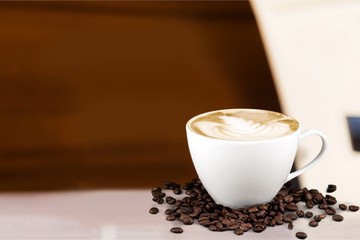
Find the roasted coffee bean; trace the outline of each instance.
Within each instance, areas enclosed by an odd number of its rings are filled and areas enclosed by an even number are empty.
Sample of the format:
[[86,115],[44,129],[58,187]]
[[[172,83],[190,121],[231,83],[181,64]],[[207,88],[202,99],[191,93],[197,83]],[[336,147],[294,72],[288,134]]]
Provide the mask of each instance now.
[[223,227],[222,223],[218,221],[215,221],[215,225],[218,229],[219,230]]
[[264,205],[260,205],[258,206],[259,210],[266,210],[266,212],[269,208],[267,205],[263,204]]
[[178,188],[174,188],[173,192],[175,193],[173,194],[179,195],[183,192],[182,191],[180,187],[176,187]]
[[342,210],[347,210],[347,205],[343,204],[339,204],[339,208]]
[[155,194],[162,191],[163,190],[159,187],[155,187],[151,189],[151,192],[154,197],[155,197],[154,194]]
[[331,195],[326,195],[326,201],[328,205],[333,205],[337,203],[337,202],[336,198]]
[[251,229],[252,228],[252,224],[250,223],[241,223],[239,228],[245,232]]
[[221,218],[221,222],[223,225],[227,225],[232,223],[233,222],[229,219],[226,218],[222,219]]
[[210,222],[210,220],[208,219],[199,219],[198,222],[200,225],[207,226],[207,227],[211,225]]
[[314,202],[310,200],[311,201],[307,201],[306,203],[306,207],[310,209],[312,209],[314,206]]
[[218,228],[214,225],[210,225],[209,227],[208,225],[208,229],[212,231],[218,231]]
[[265,230],[266,229],[266,225],[264,224],[257,223],[259,224],[255,224],[253,227],[253,231],[257,233],[259,233]]
[[166,219],[168,221],[172,221],[176,220],[176,218],[174,214],[171,214],[167,216]]
[[150,207],[149,213],[152,214],[157,214],[159,211],[160,210],[156,207],[152,207],[151,209]]
[[297,215],[293,213],[290,213],[286,215],[288,217],[292,220],[296,220],[297,219]]
[[294,198],[292,197],[294,196],[292,196],[288,194],[284,196],[284,201],[288,203],[292,202]]
[[324,198],[323,194],[322,194],[318,192],[314,193],[312,193],[313,197],[312,201],[314,204],[318,204],[322,202],[323,202]]
[[166,194],[162,192],[155,192],[153,193],[152,194],[154,199],[163,198],[164,198]]
[[294,203],[289,203],[286,207],[287,210],[290,211],[297,211],[298,210],[298,206]]
[[176,206],[178,207],[182,205],[184,203],[180,200],[176,200],[175,205]]
[[332,206],[331,208],[330,206],[325,209],[326,214],[330,215],[334,215],[336,212],[336,211]]
[[315,215],[314,218],[315,221],[319,222],[323,219],[318,215]]
[[271,226],[271,219],[272,221],[271,217],[267,216],[266,218],[265,216],[264,222],[267,226]]
[[238,228],[234,230],[234,233],[237,235],[243,235],[244,233],[244,231],[239,228]]
[[323,203],[319,204],[318,207],[319,209],[323,209],[323,210],[327,208],[329,206],[327,204]]
[[354,205],[350,205],[349,208],[350,211],[355,212],[359,210],[359,206]]
[[309,192],[305,192],[304,197],[305,195],[305,200],[308,201],[312,200],[313,197],[311,193]]
[[293,223],[291,222],[289,222],[288,227],[289,230],[292,230],[293,228]]
[[240,223],[236,222],[231,222],[227,224],[226,225],[227,229],[232,230],[238,229],[240,227]]
[[152,194],[154,198],[162,198],[166,196],[167,195],[163,192],[153,192]]
[[188,216],[185,216],[182,221],[185,225],[190,225],[194,223],[194,219]]
[[170,232],[178,234],[183,233],[183,229],[180,227],[174,227],[170,229]]
[[307,218],[311,218],[313,215],[313,213],[309,211],[308,210],[305,214],[305,215]]
[[232,213],[226,213],[225,216],[225,218],[232,219],[237,219],[237,218],[236,214]]
[[296,212],[297,216],[301,218],[305,216],[305,214],[303,210],[297,210]]
[[282,225],[284,223],[282,219],[273,219],[275,220],[275,224],[278,225]]
[[340,215],[336,214],[337,215],[333,215],[332,218],[333,220],[339,222],[343,221],[344,217]]
[[298,238],[301,239],[306,239],[307,238],[307,234],[304,232],[298,232],[294,235]]
[[290,218],[286,216],[286,217],[283,218],[283,221],[286,223],[292,222],[291,218]]
[[202,209],[199,207],[194,207],[192,213],[189,214],[190,217],[195,218],[201,213]]
[[309,222],[309,226],[313,227],[317,227],[318,226],[318,222],[315,220],[313,220]]
[[166,189],[170,189],[172,185],[176,184],[175,183],[171,181],[168,181],[164,183],[163,188]]
[[265,217],[267,214],[266,210],[260,210],[260,211],[256,213],[257,218],[265,218]]
[[176,203],[176,199],[170,196],[167,196],[166,199],[166,203],[171,205]]
[[327,192],[330,193],[334,192],[334,190],[335,192],[337,188],[336,185],[332,184],[329,184],[327,188]]
[[168,215],[172,214],[174,212],[170,209],[166,209],[165,214]]
[[256,207],[252,207],[248,209],[248,213],[254,213],[259,211],[260,210]]

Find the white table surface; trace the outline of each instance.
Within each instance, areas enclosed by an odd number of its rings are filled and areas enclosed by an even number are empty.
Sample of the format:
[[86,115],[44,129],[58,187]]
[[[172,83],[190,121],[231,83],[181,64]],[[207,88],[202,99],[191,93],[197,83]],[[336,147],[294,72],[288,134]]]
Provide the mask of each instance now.
[[[194,240],[201,239],[271,239],[282,240],[297,239],[294,234],[298,231],[305,231],[308,235],[307,239],[360,239],[360,212],[340,212],[344,217],[344,222],[335,222],[329,217],[322,220],[317,228],[308,227],[309,219],[299,219],[294,222],[294,229],[290,231],[285,225],[268,228],[261,233],[248,232],[241,236],[237,236],[231,232],[212,232],[196,223],[186,226],[177,221],[171,222],[165,220],[166,204],[158,205],[152,201],[150,190],[142,190],[130,191],[121,190],[117,191],[82,191],[60,192],[26,193],[0,193],[0,239],[159,239],[190,239]],[[169,229],[174,226],[181,226],[185,231],[181,234],[170,233]],[[160,211],[157,215],[149,215],[149,209],[154,206],[159,207]]]

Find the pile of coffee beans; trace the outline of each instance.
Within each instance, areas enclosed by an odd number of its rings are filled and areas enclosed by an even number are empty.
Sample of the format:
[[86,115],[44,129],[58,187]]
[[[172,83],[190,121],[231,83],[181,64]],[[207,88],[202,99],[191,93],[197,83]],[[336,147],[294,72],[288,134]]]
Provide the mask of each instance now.
[[[344,217],[337,213],[336,207],[337,201],[334,196],[327,194],[325,196],[316,189],[298,188],[291,189],[289,184],[285,184],[283,188],[274,198],[271,202],[264,204],[247,208],[232,209],[215,203],[204,187],[199,179],[195,179],[182,185],[172,182],[167,182],[161,187],[156,187],[151,190],[152,200],[159,204],[167,203],[170,207],[166,209],[165,213],[167,221],[180,221],[185,225],[190,225],[196,222],[212,231],[232,231],[237,235],[241,235],[250,230],[257,233],[263,232],[267,228],[286,224],[289,230],[293,230],[293,221],[299,218],[308,218],[310,227],[317,227],[321,221],[323,219],[330,215],[334,221],[338,222],[343,221]],[[359,210],[359,206],[352,205],[348,206],[342,203],[337,206],[342,211],[351,211],[355,212]],[[172,191],[174,195],[186,194],[181,199],[177,199],[172,196],[166,194],[164,190],[168,191]],[[301,240],[307,238],[307,234],[303,232],[298,232],[294,235]],[[178,234],[183,232],[182,227],[173,227],[170,231]],[[330,183],[327,189],[327,193],[331,193],[336,190],[336,186]],[[152,214],[157,214],[160,210],[153,206],[148,212]],[[323,213],[315,214],[312,210],[316,206]],[[298,203],[303,203],[307,211],[301,210]]]

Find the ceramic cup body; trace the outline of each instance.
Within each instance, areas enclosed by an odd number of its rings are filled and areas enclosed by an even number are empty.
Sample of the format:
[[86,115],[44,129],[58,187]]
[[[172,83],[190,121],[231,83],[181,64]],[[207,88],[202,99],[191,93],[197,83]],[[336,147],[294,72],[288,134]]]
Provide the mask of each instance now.
[[[302,134],[299,128],[288,135],[265,140],[236,141],[212,138],[196,133],[190,126],[192,119],[186,124],[187,139],[191,157],[197,173],[204,186],[216,203],[233,208],[247,207],[269,202],[279,191],[286,182],[299,175],[314,165],[314,164],[324,152],[326,145],[326,139],[319,131],[312,130]],[[322,140],[322,148],[318,156],[307,165],[295,172],[290,173],[298,147],[300,139],[309,135],[318,135]]]

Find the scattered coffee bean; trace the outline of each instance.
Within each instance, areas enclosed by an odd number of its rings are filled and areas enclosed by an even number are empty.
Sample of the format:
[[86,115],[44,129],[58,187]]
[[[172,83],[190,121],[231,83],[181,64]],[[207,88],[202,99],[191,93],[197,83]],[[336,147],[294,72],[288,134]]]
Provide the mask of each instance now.
[[288,229],[291,230],[293,229],[293,223],[291,221],[288,225]]
[[291,218],[290,218],[286,216],[283,218],[283,220],[285,223],[289,223],[292,222]]
[[355,212],[359,210],[359,206],[351,205],[350,204],[349,209],[350,211]]
[[174,227],[170,229],[170,232],[178,234],[183,233],[183,229],[180,227]]
[[166,215],[169,215],[173,213],[174,212],[170,209],[166,209],[165,212]]
[[328,205],[324,203],[320,203],[322,204],[319,204],[318,208],[320,209],[324,209],[323,210],[327,208],[328,206]]
[[152,214],[157,214],[159,211],[160,210],[156,207],[152,207],[151,209],[150,207],[149,213]]
[[309,218],[313,217],[313,213],[309,211],[308,210],[305,214],[306,217]]
[[339,222],[343,221],[344,217],[340,215],[336,214],[337,215],[333,215],[332,218],[333,220]]
[[174,185],[174,182],[170,181],[168,181],[164,183],[163,188],[166,189],[170,189],[171,186]]
[[337,203],[337,202],[336,198],[331,195],[326,195],[326,197],[325,198],[328,205],[333,205]]
[[318,215],[315,215],[314,218],[315,221],[319,222],[323,219]]
[[290,204],[286,205],[286,209],[289,211],[297,211],[298,210],[298,206],[294,203],[288,203]]
[[297,215],[293,213],[290,213],[285,216],[288,217],[292,220],[296,220],[297,219]]
[[193,218],[192,218],[188,216],[187,216],[183,218],[182,222],[186,225],[190,225],[194,223],[194,222]]
[[170,196],[167,196],[166,198],[166,202],[167,204],[171,204],[171,205],[176,203],[176,199]]
[[248,213],[254,213],[259,211],[260,210],[256,207],[252,207],[248,209]]
[[315,220],[313,220],[309,222],[309,226],[313,227],[317,227],[318,226],[318,222]]
[[307,238],[307,234],[304,232],[298,232],[294,235],[298,238],[301,239],[306,239]]
[[312,194],[310,192],[306,191],[304,195],[306,200],[307,201],[311,201],[313,198]]
[[336,212],[336,211],[332,206],[331,208],[330,206],[325,209],[326,214],[330,215],[334,215]]
[[236,235],[240,235],[244,234],[244,231],[239,228],[238,228],[234,230],[234,232]]
[[284,196],[284,201],[288,203],[292,202],[294,199],[295,198],[291,195],[288,194]]
[[217,231],[218,229],[215,225],[211,225],[207,227],[209,228],[208,229],[212,231]]
[[339,208],[342,210],[347,210],[347,205],[343,204],[339,204]]
[[174,194],[179,195],[183,192],[182,191],[180,187],[176,188],[173,190]]
[[337,188],[336,185],[332,184],[329,184],[327,188],[327,192],[330,193],[334,192],[334,190],[335,192]]
[[[186,183],[182,186],[171,181],[167,182],[162,187],[156,187],[151,189],[153,201],[161,204],[165,202],[172,206],[165,211],[167,221],[180,221],[185,225],[193,224],[195,220],[198,224],[207,228],[211,231],[232,231],[237,235],[241,235],[250,230],[257,233],[264,231],[267,227],[271,226],[287,224],[287,228],[292,230],[294,226],[292,222],[302,217],[313,218],[308,224],[312,227],[316,227],[320,221],[328,215],[332,215],[333,221],[343,221],[343,216],[336,214],[335,208],[331,206],[337,203],[336,197],[329,195],[324,195],[315,189],[299,188],[292,189],[285,193],[286,188],[282,188],[281,192],[278,193],[271,202],[264,204],[247,208],[233,209],[216,204],[204,187],[199,179],[195,179],[190,182]],[[303,203],[310,209],[316,206],[325,212],[315,215],[310,211],[305,212],[299,208]],[[339,208],[343,210],[358,211],[360,207],[353,205],[348,207],[344,204],[339,204]],[[179,199],[169,196],[167,196],[163,189],[171,190],[176,195],[186,193]],[[298,232],[295,236],[303,240],[307,237],[304,232]],[[176,233],[182,233],[183,229],[179,227],[174,227],[170,231]],[[158,208],[154,207],[149,210],[150,214],[155,214],[159,212]],[[332,190],[335,188],[329,185],[328,188]],[[300,201],[301,205],[297,205]]]
[[303,210],[297,210],[296,212],[297,216],[301,218],[305,216],[305,214]]
[[266,229],[266,225],[263,223],[258,223],[253,226],[253,231],[257,233],[259,233],[265,230]]
[[164,203],[164,199],[162,198],[158,198],[156,202],[159,204],[163,204]]
[[306,203],[306,207],[310,209],[312,209],[314,206],[314,202],[310,200],[311,201],[307,201]]
[[166,219],[168,221],[172,221],[176,220],[176,218],[174,214],[171,214],[167,216]]

